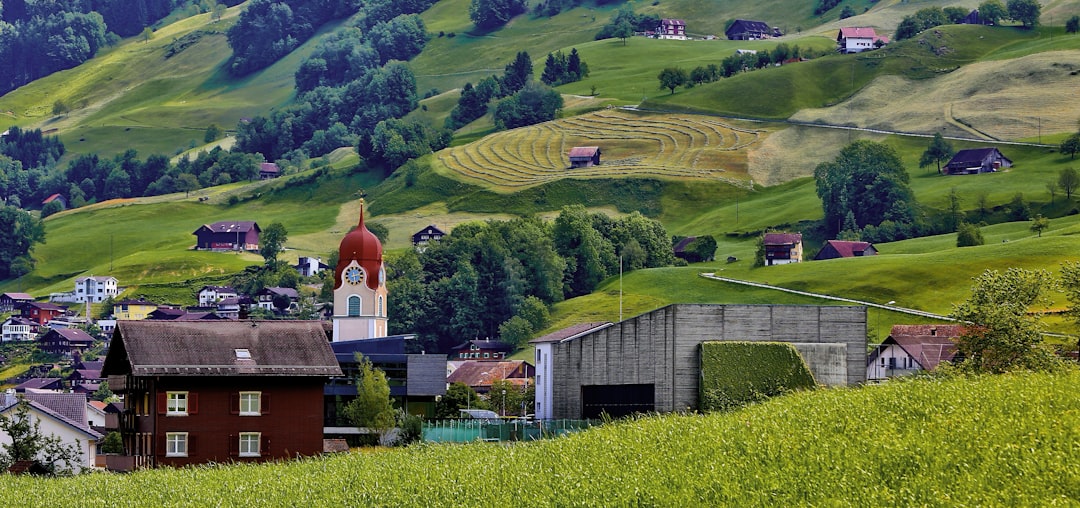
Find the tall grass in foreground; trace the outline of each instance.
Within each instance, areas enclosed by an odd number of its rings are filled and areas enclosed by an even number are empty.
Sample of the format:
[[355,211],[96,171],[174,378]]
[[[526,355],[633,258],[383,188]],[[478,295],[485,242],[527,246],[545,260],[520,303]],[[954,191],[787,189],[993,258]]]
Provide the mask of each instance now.
[[555,440],[524,444],[421,445],[394,451],[349,454],[277,464],[148,471],[127,475],[104,474],[48,480],[0,475],[0,491],[23,506],[401,506],[502,506],[521,505],[600,506],[654,505],[667,506],[920,505],[1013,506],[1077,505],[1080,495],[1080,370],[1062,374],[1019,374],[988,377],[929,379],[856,388],[797,393],[728,414],[649,417],[610,425]]

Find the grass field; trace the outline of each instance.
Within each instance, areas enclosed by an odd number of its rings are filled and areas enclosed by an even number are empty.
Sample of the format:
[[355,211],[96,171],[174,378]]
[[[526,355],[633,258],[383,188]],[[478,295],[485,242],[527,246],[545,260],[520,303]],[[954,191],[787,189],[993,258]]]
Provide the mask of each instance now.
[[425,445],[366,453],[355,452],[273,464],[195,467],[52,479],[1,475],[0,489],[26,506],[81,506],[106,503],[127,506],[200,506],[211,505],[282,506],[508,506],[525,502],[533,506],[777,506],[885,504],[890,505],[1043,506],[1076,504],[1080,498],[1080,394],[1075,390],[1080,374],[1072,370],[1059,374],[1028,374],[919,380],[853,388],[798,392],[729,413],[654,416],[608,424],[562,438],[524,444]]

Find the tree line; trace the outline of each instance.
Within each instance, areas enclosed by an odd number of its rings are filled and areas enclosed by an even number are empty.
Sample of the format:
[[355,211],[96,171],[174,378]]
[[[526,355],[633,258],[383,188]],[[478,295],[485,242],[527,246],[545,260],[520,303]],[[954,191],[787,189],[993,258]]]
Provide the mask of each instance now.
[[[527,52],[519,51],[512,62],[506,65],[503,76],[490,76],[481,80],[475,88],[470,81],[463,87],[458,102],[444,123],[447,129],[455,130],[488,114],[490,101],[497,100],[493,114],[496,127],[500,129],[510,129],[553,120],[564,105],[561,95],[544,84],[534,82],[532,60]],[[545,82],[549,78],[554,81],[579,79],[588,73],[586,64],[578,58],[573,58],[576,53],[576,47],[562,67],[556,54],[549,54],[550,67],[545,66],[545,75],[541,77]],[[571,61],[577,64],[571,68]]]
[[709,64],[705,66],[698,66],[688,72],[684,69],[677,67],[669,67],[662,70],[658,75],[658,79],[661,89],[669,89],[673,95],[675,89],[681,86],[689,88],[705,83],[715,82],[722,78],[728,78],[742,72],[766,68],[772,65],[780,65],[791,60],[809,59],[819,56],[817,52],[781,42],[770,51],[763,50],[755,51],[740,51],[723,59],[719,64]]
[[[969,9],[961,7],[952,6],[943,8],[934,6],[921,9],[912,15],[905,16],[897,27],[894,37],[896,41],[908,39],[927,29],[947,24],[959,24],[969,15]],[[1032,27],[1037,25],[1041,11],[1041,7],[1037,0],[1008,0],[1007,4],[1003,4],[1000,0],[986,0],[977,7],[980,24],[998,25],[1003,19],[1009,19],[1020,22],[1024,27]]]

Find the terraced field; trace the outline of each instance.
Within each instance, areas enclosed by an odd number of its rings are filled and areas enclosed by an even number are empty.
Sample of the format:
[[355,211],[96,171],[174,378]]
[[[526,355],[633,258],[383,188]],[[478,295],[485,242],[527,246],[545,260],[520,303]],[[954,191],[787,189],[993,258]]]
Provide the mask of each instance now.
[[[723,180],[739,186],[752,186],[747,170],[747,151],[765,138],[768,132],[735,126],[711,117],[687,115],[644,115],[618,110],[606,110],[494,134],[470,144],[439,151],[438,159],[447,169],[468,180],[478,181],[506,190],[515,190],[564,178],[618,177]],[[570,169],[567,154],[573,146],[599,146],[602,152],[601,165]]]

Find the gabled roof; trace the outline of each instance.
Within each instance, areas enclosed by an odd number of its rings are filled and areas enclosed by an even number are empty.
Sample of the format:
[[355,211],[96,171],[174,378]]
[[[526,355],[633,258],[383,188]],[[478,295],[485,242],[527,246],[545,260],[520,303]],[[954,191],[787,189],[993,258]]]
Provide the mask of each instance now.
[[29,301],[33,301],[34,297],[30,294],[17,292],[8,292],[2,294],[9,299],[14,300]]
[[882,342],[882,346],[890,344],[896,344],[919,363],[924,370],[932,370],[944,361],[950,361],[955,357],[957,350],[956,344],[953,339],[960,336],[964,330],[964,325],[951,325],[932,324],[928,325],[894,325],[889,336]]
[[259,164],[260,172],[267,173],[279,173],[279,166],[275,163],[268,162],[264,162]]
[[802,242],[802,237],[801,233],[765,233],[763,241],[765,245],[783,245],[796,244]]
[[879,40],[887,44],[890,40],[886,37],[877,35],[873,27],[841,27],[836,40],[839,42],[846,39],[853,38],[870,39],[875,42]]
[[686,247],[695,240],[698,238],[695,236],[691,236],[681,239],[673,248],[673,252],[677,253],[681,253],[685,251]]
[[96,282],[102,283],[110,281],[110,280],[114,281],[118,280],[114,277],[110,276],[84,276],[76,278],[76,283],[82,282],[88,280],[93,280]]
[[447,383],[463,383],[471,387],[484,386],[489,386],[495,381],[512,379],[516,378],[520,379],[524,373],[517,373],[522,369],[527,370],[528,366],[524,360],[508,360],[504,361],[463,361],[456,370],[447,377]]
[[58,305],[48,302],[26,302],[21,304],[24,308],[30,307],[31,308],[36,308],[40,310],[66,311],[67,307],[62,306]]
[[841,257],[854,257],[856,252],[863,252],[873,244],[868,242],[856,241],[829,240],[825,243],[833,247]]
[[680,25],[685,26],[685,24],[684,20],[680,19],[676,19],[664,18],[666,19],[662,19],[661,24],[664,25]]
[[206,291],[212,291],[218,293],[238,293],[234,288],[227,286],[219,286],[207,285],[202,287],[199,291],[199,293]]
[[122,305],[130,305],[153,306],[157,307],[157,303],[148,301],[140,298],[141,299],[127,299],[116,302],[114,302],[113,306]]
[[291,299],[299,299],[299,294],[297,290],[292,288],[282,287],[265,287],[259,294],[281,295],[289,297]]
[[14,325],[27,325],[31,326],[39,324],[37,322],[18,316],[12,316],[1,323],[5,325],[9,324]]
[[533,344],[542,343],[552,343],[568,341],[590,332],[612,326],[612,322],[590,322],[573,325],[531,340],[528,342]]
[[196,234],[205,229],[215,233],[245,233],[252,230],[261,231],[256,222],[252,221],[223,221],[207,225],[203,225],[192,234]]
[[582,147],[573,147],[569,152],[569,157],[572,158],[580,157],[589,158],[594,157],[600,150],[600,148],[596,146],[584,146]]
[[771,29],[767,23],[762,21],[750,20],[736,19],[728,29],[727,33],[733,33],[733,30],[741,29],[745,31],[751,31],[770,32]]
[[467,349],[474,345],[481,349],[491,350],[506,351],[508,352],[513,350],[513,346],[504,342],[488,340],[470,340],[452,348],[452,351],[468,350]]
[[62,195],[58,193],[54,193],[46,198],[42,201],[42,204],[47,204],[58,199],[62,199]]
[[[35,410],[93,439],[100,439],[102,435],[90,427],[86,416],[87,404],[87,399],[85,395],[76,393],[28,392],[22,395]],[[7,412],[17,404],[18,397],[0,393],[0,413]]]
[[15,387],[16,392],[21,392],[29,390],[57,390],[62,388],[62,379],[58,378],[31,378]]
[[115,335],[102,374],[107,376],[131,373],[136,376],[337,376],[342,375],[321,323],[317,321],[187,321],[118,321]]
[[416,233],[417,235],[423,233],[443,235],[444,236],[447,234],[435,225],[433,224],[428,226]]
[[979,165],[989,156],[997,152],[1002,158],[1011,163],[1011,161],[998,151],[997,147],[984,147],[986,148],[967,149],[959,150],[948,163],[948,165],[956,164],[975,165]]

